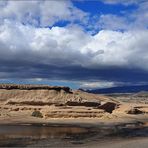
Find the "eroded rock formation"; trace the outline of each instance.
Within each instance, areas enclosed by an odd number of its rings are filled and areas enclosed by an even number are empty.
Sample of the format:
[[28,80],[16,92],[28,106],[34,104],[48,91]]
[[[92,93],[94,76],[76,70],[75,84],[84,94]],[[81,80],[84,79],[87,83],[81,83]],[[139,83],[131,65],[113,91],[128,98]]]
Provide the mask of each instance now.
[[112,113],[114,109],[115,110],[118,106],[120,104],[118,104],[114,102],[107,102],[99,106],[99,109],[102,109],[106,111],[107,112]]
[[135,114],[133,115],[139,114],[143,114],[144,112],[136,108],[133,108],[131,109],[127,111],[126,110],[127,114]]
[[45,118],[65,118],[92,117],[98,117],[96,118],[103,116],[104,113],[108,113],[108,110],[105,108],[98,108],[101,104],[101,102],[113,102],[108,98],[104,96],[87,93],[79,90],[75,91],[72,90],[68,87],[49,86],[41,85],[26,85],[6,84],[0,84],[0,101],[1,107],[0,109],[2,113],[2,115],[6,114],[21,113],[27,113],[31,115],[35,111],[40,111]]

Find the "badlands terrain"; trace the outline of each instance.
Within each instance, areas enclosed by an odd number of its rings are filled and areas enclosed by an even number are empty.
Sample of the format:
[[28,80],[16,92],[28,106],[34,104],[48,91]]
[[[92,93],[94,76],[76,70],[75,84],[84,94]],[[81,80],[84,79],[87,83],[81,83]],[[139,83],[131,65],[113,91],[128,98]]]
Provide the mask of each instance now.
[[48,147],[63,148],[67,147],[88,148],[109,148],[132,148],[130,147],[139,148],[147,148],[148,140],[147,141],[148,133],[148,100],[147,93],[145,92],[134,94],[121,94],[99,95],[93,94],[78,90],[72,90],[68,87],[49,86],[39,85],[26,85],[4,84],[0,84],[0,147]]
[[[48,122],[60,120],[61,122],[72,121],[101,122],[99,121],[108,122],[113,122],[111,123],[119,122],[125,122],[131,120],[135,121],[136,120],[148,119],[148,106],[146,100],[148,98],[141,94],[127,96],[113,96],[98,95],[85,92],[78,90],[72,90],[68,87],[49,86],[39,85],[26,85],[4,84],[0,84],[0,124],[7,123],[48,123]],[[144,96],[144,101],[140,101],[141,95]]]

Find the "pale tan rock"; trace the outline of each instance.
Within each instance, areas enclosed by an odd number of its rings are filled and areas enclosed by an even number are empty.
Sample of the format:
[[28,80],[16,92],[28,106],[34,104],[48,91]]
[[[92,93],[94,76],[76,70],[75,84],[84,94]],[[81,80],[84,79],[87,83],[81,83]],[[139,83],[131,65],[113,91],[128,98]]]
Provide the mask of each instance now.
[[1,84],[0,87],[0,102],[2,109],[0,110],[7,112],[8,115],[11,115],[11,117],[19,115],[19,116],[23,115],[27,113],[30,117],[34,111],[40,111],[42,114],[44,118],[98,118],[102,117],[105,114],[106,110],[97,108],[100,106],[101,102],[107,102],[109,101],[114,102],[109,99],[109,98],[102,95],[97,95],[88,93],[81,91],[74,91],[67,87],[50,86],[36,85],[29,85]]

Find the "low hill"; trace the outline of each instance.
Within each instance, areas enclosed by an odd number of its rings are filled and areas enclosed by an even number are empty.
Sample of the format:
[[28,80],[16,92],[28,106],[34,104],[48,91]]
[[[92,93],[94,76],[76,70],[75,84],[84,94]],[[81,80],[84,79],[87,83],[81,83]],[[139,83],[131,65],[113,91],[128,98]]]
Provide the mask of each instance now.
[[76,103],[76,104],[89,106],[89,103],[92,104],[94,103],[94,105],[100,104],[101,101],[104,101],[109,100],[105,97],[100,95],[96,95],[80,91],[73,91],[68,87],[55,86],[35,85],[25,85],[5,84],[1,84],[0,87],[0,101],[5,103],[6,104],[12,104],[31,105],[54,105],[61,106],[67,104],[72,104]]
[[85,119],[83,118],[90,119],[103,119],[107,120],[112,119],[121,119],[122,116],[126,116],[126,114],[139,114],[148,113],[148,106],[145,104],[131,104],[120,101],[112,97],[84,92],[79,90],[73,90],[68,87],[55,86],[37,85],[27,85],[5,84],[0,84],[0,122],[11,123],[14,121],[16,123],[22,122],[20,123],[41,122],[47,122],[54,118],[62,120],[74,118],[72,119]]
[[[98,95],[85,92],[78,90],[73,91],[68,87],[53,86],[37,85],[25,85],[5,84],[0,84],[0,106],[1,116],[9,116],[14,117],[12,116],[17,116],[18,114],[23,115],[27,113],[27,117],[28,115],[39,116],[45,118],[68,118],[89,117],[100,117],[104,115],[104,113],[111,113],[113,109],[114,111],[116,104],[117,106],[117,101],[115,101],[107,97],[102,95]],[[107,102],[107,105],[103,105],[106,104]]]

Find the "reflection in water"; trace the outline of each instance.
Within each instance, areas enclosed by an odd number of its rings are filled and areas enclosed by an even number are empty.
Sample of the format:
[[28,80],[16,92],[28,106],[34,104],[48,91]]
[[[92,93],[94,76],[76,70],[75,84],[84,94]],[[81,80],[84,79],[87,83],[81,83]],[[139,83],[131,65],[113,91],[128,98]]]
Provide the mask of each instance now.
[[68,126],[44,126],[26,125],[0,125],[0,147],[7,146],[14,146],[12,147],[21,146],[26,146],[31,144],[31,145],[36,143],[41,142],[44,140],[48,140],[45,142],[48,142],[54,145],[54,141],[51,140],[59,141],[62,140],[68,141],[67,140],[80,138],[81,139],[82,137],[85,138],[85,135],[88,135],[89,130],[85,128]]
[[45,126],[25,125],[0,125],[0,147],[9,146],[14,146],[12,147],[21,146],[30,146],[28,145],[43,146],[59,147],[63,144],[65,148],[65,144],[69,143],[74,145],[77,144],[85,144],[91,141],[95,141],[99,142],[100,139],[105,139],[105,140],[117,137],[120,138],[125,137],[123,138],[130,137],[140,137],[144,136],[147,137],[148,135],[148,128],[145,128],[140,125],[132,125],[112,126],[103,126],[93,127],[85,128],[87,127],[67,126]]

